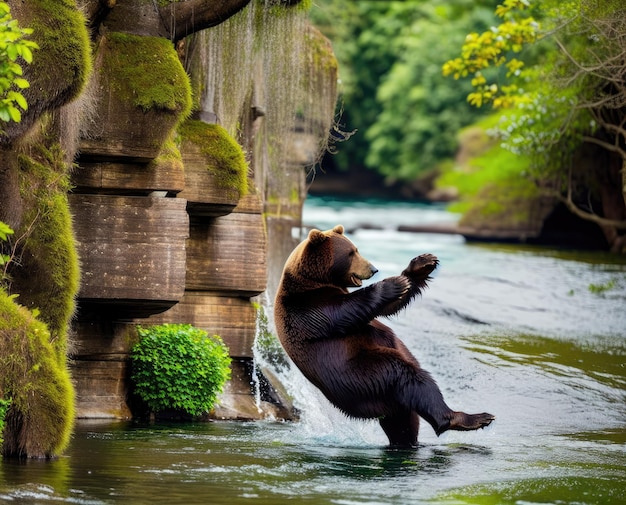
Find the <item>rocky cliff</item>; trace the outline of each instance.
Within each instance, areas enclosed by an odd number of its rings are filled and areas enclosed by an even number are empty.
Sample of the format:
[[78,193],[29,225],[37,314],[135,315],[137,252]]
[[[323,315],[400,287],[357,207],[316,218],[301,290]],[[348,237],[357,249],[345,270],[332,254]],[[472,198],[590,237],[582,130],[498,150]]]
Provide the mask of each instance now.
[[8,2],[20,25],[34,28],[33,39],[41,46],[24,75],[31,84],[26,97],[30,106],[21,123],[5,124],[0,155],[0,219],[16,230],[10,276],[9,294],[19,294],[19,304],[37,312],[50,329],[50,341],[58,347],[62,363],[67,355],[76,395],[76,416],[129,418],[127,356],[138,325],[167,322],[191,323],[223,338],[233,358],[233,377],[216,417],[251,418],[277,413],[275,406],[254,404],[250,388],[257,310],[253,300],[263,293],[270,299],[284,260],[293,246],[292,229],[300,226],[306,168],[312,165],[323,150],[336,103],[336,63],[329,43],[308,23],[305,4],[274,0],[170,1],[102,0],[29,0]]

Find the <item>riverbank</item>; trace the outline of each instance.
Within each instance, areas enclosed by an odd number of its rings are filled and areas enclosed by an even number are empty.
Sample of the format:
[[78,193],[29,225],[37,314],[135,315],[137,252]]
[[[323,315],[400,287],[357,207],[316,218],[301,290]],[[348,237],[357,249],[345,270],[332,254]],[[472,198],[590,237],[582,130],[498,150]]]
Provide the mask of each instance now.
[[[534,215],[527,223],[521,222],[509,227],[505,222],[500,223],[491,216],[487,219],[473,219],[458,215],[455,223],[407,223],[398,226],[397,231],[411,233],[429,233],[461,235],[469,242],[515,243],[590,250],[609,250],[606,238],[597,224],[581,219],[570,212],[560,203],[555,203],[552,207],[544,209],[541,216]],[[308,190],[311,198],[333,199],[348,205],[375,200],[401,205],[423,205],[446,206],[453,201],[452,196],[440,194],[433,199],[432,179],[429,183],[426,179],[416,182],[414,186],[385,185],[381,177],[364,170],[362,174],[318,174]],[[376,225],[371,221],[358,223],[357,229],[374,229]],[[379,226],[389,227],[384,222]]]

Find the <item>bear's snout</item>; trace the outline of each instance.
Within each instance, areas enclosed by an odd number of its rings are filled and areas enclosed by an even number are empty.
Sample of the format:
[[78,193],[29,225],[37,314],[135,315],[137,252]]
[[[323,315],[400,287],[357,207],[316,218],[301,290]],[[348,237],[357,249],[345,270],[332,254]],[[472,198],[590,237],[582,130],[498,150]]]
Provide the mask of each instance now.
[[364,259],[359,268],[352,273],[350,277],[350,284],[355,287],[358,287],[362,285],[362,281],[370,278],[378,272],[378,269]]

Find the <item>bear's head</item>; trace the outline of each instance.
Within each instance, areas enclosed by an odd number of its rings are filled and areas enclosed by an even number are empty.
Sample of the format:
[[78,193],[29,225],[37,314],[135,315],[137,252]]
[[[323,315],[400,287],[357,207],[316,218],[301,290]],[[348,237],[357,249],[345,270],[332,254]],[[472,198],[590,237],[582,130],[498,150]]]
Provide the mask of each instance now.
[[313,228],[307,237],[294,251],[285,265],[285,273],[291,274],[295,279],[310,281],[318,285],[330,285],[342,287],[358,287],[362,285],[362,280],[372,277],[378,271],[371,263],[361,256],[353,243],[344,236],[344,227],[338,224],[332,230],[322,231]]

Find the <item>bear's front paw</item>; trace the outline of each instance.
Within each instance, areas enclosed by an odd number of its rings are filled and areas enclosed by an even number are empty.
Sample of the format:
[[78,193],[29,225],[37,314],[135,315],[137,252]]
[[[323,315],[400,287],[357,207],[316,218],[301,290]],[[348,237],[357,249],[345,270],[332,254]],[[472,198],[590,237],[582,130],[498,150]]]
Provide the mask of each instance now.
[[393,277],[386,279],[380,283],[382,290],[382,296],[389,300],[393,300],[398,299],[405,295],[409,290],[411,286],[409,280],[405,277],[400,276],[396,277]]
[[425,280],[432,271],[438,266],[439,262],[435,255],[429,254],[424,254],[412,259],[408,267],[403,271],[403,275],[418,281]]

